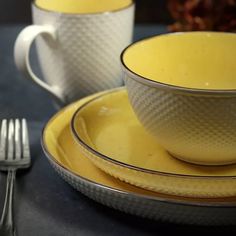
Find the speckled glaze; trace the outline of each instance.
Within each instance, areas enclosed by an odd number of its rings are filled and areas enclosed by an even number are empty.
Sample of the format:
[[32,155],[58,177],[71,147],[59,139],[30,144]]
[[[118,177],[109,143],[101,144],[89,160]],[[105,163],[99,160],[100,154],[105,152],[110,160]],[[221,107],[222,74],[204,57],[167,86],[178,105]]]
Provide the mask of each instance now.
[[[133,32],[134,10],[134,3],[128,6],[113,12],[104,12],[93,14],[69,14],[43,10],[33,4],[32,9],[33,21],[34,25],[24,29],[16,41],[15,52],[15,58],[17,67],[29,78],[45,89],[64,104],[69,103],[90,94],[112,88],[121,86],[123,83],[119,57],[122,50],[131,43]],[[36,39],[37,52],[44,79],[46,83],[42,82],[31,70],[29,63],[23,64],[21,51],[24,43],[21,41],[27,41],[29,37],[34,37],[30,40],[30,44],[40,33],[42,37]],[[26,47],[26,54],[30,48]],[[31,35],[34,30],[34,36]]]
[[[228,199],[204,200],[192,199],[176,198],[169,196],[142,190],[126,184],[122,184],[117,180],[107,175],[101,175],[100,170],[93,166],[93,164],[80,152],[73,153],[76,143],[73,143],[73,138],[70,132],[70,121],[76,109],[84,103],[90,101],[94,96],[82,100],[67,107],[52,118],[44,128],[42,139],[42,145],[46,155],[50,163],[59,175],[67,182],[77,190],[94,200],[109,207],[131,214],[155,220],[182,224],[211,225],[235,225],[236,210],[234,199]],[[60,140],[66,140],[71,143],[64,147]],[[75,165],[71,166],[67,163],[73,163],[73,159],[79,167],[77,170]],[[94,170],[88,172],[86,175],[80,170]],[[48,136],[52,142],[52,145],[49,145]],[[69,137],[64,133],[67,129]]]
[[[125,82],[128,92],[130,101],[137,116],[146,129],[155,136],[158,142],[173,155],[185,161],[197,164],[210,165],[218,165],[231,164],[236,162],[236,105],[236,90],[223,90],[195,89],[161,83],[141,76],[137,74],[128,67],[123,60],[126,51],[133,46],[130,46],[123,52],[122,57],[123,67],[125,74]],[[147,42],[145,40],[140,42],[140,47]],[[171,35],[163,36],[171,39]],[[158,36],[154,39],[158,40]]]

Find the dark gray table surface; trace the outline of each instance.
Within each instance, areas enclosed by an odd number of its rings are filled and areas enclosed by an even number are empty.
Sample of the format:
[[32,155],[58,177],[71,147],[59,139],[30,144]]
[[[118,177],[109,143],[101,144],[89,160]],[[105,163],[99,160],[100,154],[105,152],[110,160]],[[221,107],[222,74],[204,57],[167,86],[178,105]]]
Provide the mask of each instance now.
[[[198,227],[177,225],[147,220],[120,212],[101,205],[89,199],[77,192],[60,178],[54,171],[49,164],[44,155],[40,145],[41,130],[46,122],[56,111],[52,105],[51,100],[46,93],[29,82],[23,79],[14,66],[13,55],[13,49],[14,41],[17,35],[24,26],[22,25],[8,25],[4,26],[0,26],[0,118],[17,117],[24,117],[29,120],[31,148],[33,163],[32,167],[29,171],[17,174],[17,182],[15,192],[15,218],[17,230],[19,236],[43,236],[98,235],[167,235],[172,233],[179,234],[192,234],[214,233],[231,234],[236,232],[236,229],[231,227]],[[153,25],[155,26],[139,26],[135,28],[135,40],[160,33],[165,32],[165,27]],[[1,173],[0,176],[0,211],[4,200],[6,175]],[[34,51],[31,59],[34,61]],[[37,64],[35,61],[35,67],[37,71]]]

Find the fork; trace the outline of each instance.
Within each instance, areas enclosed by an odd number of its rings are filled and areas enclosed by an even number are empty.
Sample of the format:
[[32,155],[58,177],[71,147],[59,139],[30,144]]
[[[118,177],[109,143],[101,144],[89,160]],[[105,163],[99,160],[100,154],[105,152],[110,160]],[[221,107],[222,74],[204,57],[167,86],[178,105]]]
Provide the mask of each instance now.
[[0,137],[0,171],[8,171],[7,177],[6,190],[5,200],[4,204],[3,211],[0,223],[0,236],[16,236],[16,231],[13,220],[13,202],[14,184],[16,171],[19,169],[24,169],[29,167],[31,162],[30,155],[29,141],[27,123],[25,119],[19,120],[21,119],[10,119],[9,121],[5,119],[6,120],[2,120],[1,126]]

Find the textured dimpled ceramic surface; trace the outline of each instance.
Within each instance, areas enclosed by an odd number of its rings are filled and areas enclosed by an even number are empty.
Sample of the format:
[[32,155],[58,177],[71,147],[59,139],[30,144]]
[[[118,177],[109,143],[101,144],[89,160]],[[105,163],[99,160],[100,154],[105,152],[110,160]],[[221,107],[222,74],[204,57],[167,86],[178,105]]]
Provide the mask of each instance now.
[[42,10],[33,5],[33,20],[35,24],[44,25],[51,25],[56,28],[57,36],[56,43],[46,36],[37,39],[37,44],[39,60],[45,80],[52,85],[56,85],[63,89],[65,101],[70,102],[89,94],[115,87],[119,87],[123,84],[119,58],[121,51],[131,42],[132,37],[134,10],[134,5],[128,7],[116,12],[96,14],[64,14]]
[[78,149],[81,149],[85,156],[94,162],[94,164],[107,173],[121,180],[146,189],[166,194],[180,196],[209,198],[226,197],[236,196],[236,165],[232,165],[217,167],[202,166],[190,164],[179,160],[170,155],[143,127],[135,116],[129,103],[127,92],[123,89],[118,91],[109,92],[91,101],[78,109],[72,122],[72,129],[78,144]]
[[174,156],[186,161],[197,164],[208,165],[222,165],[236,163],[236,111],[236,91],[235,86],[236,66],[235,62],[236,40],[236,34],[203,32],[189,33],[169,34],[144,40],[131,45],[123,52],[122,57],[123,66],[125,73],[125,80],[131,104],[137,116],[146,129],[155,136],[158,142]]
[[154,88],[134,80],[126,77],[126,85],[128,89],[130,101],[139,119],[149,132],[155,135],[157,140],[161,144],[171,153],[181,159],[195,163],[204,164],[216,165],[234,163],[236,154],[236,146],[235,148],[236,138],[235,132],[236,126],[235,114],[236,106],[236,97],[209,96],[178,93],[162,89]]
[[147,218],[164,221],[183,224],[214,225],[235,225],[235,219],[236,215],[234,198],[216,199],[187,199],[165,195],[144,190],[122,182],[104,173],[94,166],[92,162],[81,153],[73,139],[70,128],[70,121],[76,109],[86,102],[93,98],[89,97],[73,104],[67,107],[54,116],[47,124],[43,132],[42,144],[46,155],[51,164],[60,176],[77,190],[94,200],[107,206],[132,214]]

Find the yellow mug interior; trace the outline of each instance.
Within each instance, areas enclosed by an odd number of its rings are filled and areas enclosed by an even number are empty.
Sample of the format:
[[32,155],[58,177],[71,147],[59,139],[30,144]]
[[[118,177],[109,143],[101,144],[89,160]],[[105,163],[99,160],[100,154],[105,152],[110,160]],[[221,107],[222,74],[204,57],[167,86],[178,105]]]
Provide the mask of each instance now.
[[132,0],[35,0],[35,5],[45,10],[58,12],[76,14],[89,14],[114,11],[120,10],[127,7],[132,4]]
[[131,71],[147,79],[171,85],[189,88],[199,89],[228,90],[236,89],[236,34],[230,33],[204,32],[191,32],[187,33],[178,33],[159,36],[140,41],[132,45],[125,50],[122,57],[123,64]]

